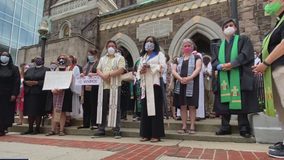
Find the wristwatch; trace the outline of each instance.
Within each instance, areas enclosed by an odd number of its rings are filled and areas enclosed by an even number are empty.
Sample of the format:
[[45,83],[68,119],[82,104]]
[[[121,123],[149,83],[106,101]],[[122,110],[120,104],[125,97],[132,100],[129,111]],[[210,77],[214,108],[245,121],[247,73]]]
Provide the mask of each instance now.
[[263,61],[263,64],[267,66],[270,66],[270,64],[266,63],[268,62]]

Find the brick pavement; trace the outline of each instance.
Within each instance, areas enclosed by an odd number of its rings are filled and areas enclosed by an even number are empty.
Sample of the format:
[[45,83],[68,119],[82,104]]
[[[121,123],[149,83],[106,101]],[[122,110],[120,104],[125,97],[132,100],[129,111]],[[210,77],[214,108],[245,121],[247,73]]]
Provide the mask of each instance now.
[[160,145],[138,144],[117,143],[111,142],[96,142],[92,141],[72,140],[52,139],[40,138],[36,138],[17,136],[3,136],[5,137],[0,137],[0,141],[7,142],[12,142],[34,144],[63,147],[69,147],[85,149],[91,149],[108,151],[117,152],[113,155],[105,158],[102,160],[154,160],[163,155],[167,156],[176,157],[196,159],[209,160],[275,160],[269,157],[265,152],[237,151],[226,150],[218,149],[211,149],[195,148],[172,146],[158,146]]

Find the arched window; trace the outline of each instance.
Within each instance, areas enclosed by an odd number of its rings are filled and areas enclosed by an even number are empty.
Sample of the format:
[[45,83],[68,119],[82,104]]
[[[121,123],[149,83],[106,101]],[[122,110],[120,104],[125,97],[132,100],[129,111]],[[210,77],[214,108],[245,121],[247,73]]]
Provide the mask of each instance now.
[[67,38],[71,36],[71,23],[70,22],[66,20],[67,21],[64,21],[61,25],[60,29],[59,38]]

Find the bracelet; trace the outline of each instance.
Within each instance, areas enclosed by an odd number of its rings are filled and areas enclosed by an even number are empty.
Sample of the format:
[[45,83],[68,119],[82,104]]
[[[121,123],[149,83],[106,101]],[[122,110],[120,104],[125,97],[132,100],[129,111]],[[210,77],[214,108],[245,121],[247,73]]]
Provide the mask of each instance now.
[[271,65],[267,63],[268,62],[263,61],[263,64],[267,66],[267,67]]

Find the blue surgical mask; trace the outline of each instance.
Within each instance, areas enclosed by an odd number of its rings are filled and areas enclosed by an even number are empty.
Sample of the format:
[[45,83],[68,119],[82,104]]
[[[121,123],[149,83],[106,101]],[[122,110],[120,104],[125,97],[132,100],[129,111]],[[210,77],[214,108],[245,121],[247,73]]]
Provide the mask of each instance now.
[[93,62],[95,60],[94,57],[95,56],[88,56],[88,60],[91,62]]
[[5,56],[1,56],[0,59],[2,63],[8,63],[10,59],[9,57]]

